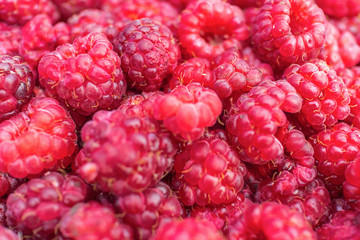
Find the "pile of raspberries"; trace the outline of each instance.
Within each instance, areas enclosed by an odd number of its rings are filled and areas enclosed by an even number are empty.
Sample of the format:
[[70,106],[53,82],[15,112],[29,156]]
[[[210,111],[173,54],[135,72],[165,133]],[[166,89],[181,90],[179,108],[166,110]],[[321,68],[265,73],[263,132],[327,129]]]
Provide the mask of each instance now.
[[360,240],[360,0],[39,0],[0,0],[0,240]]

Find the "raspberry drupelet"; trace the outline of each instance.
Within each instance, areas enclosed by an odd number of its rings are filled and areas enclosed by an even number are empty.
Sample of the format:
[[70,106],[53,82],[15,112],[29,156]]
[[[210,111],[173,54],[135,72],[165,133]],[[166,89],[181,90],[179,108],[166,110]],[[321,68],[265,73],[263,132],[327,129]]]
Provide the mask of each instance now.
[[141,94],[137,94],[128,92],[128,96],[126,97],[118,108],[118,110],[122,111],[128,115],[135,115],[141,117],[153,117],[153,106],[157,96],[162,96],[165,94],[164,93],[160,91],[157,91],[153,92],[142,92]]
[[280,69],[288,66],[293,63],[302,63],[316,57],[319,53],[320,48],[324,45],[325,35],[325,25],[326,19],[322,10],[311,0],[298,1],[294,0],[266,0],[261,7],[259,13],[254,20],[252,27],[252,44],[255,51],[261,58],[265,60],[273,66]]
[[180,139],[185,140],[196,140],[200,138],[204,132],[206,127],[214,125],[218,117],[221,113],[222,108],[222,104],[218,96],[214,91],[204,87],[197,83],[191,83],[187,86],[181,85],[177,87],[169,93],[159,97],[155,100],[153,109],[154,117],[159,120],[163,120],[163,123],[166,128]]
[[81,134],[84,146],[76,158],[77,164],[79,166],[78,173],[89,183],[97,183],[103,192],[111,192],[119,196],[134,192],[140,192],[157,183],[171,168],[173,164],[173,158],[178,149],[170,134],[153,118],[130,115],[118,110],[112,111],[100,111],[95,114],[92,121],[88,121],[82,129]]
[[61,218],[60,226],[59,228],[62,235],[67,238],[73,240],[84,240],[82,239],[101,240],[105,239],[108,240],[133,240],[133,235],[132,231],[128,226],[121,223],[117,218],[113,210],[112,209],[97,202],[89,202],[87,203],[80,203],[76,205]]
[[344,0],[340,1],[334,0],[315,0],[316,4],[329,16],[339,18],[356,16],[360,11],[360,1],[358,0]]
[[21,57],[17,56],[0,55],[0,122],[18,113],[22,110],[23,106],[27,104],[31,99],[34,95],[33,92],[35,81],[31,70],[27,63],[25,63]]
[[188,56],[195,57],[205,58],[211,61],[216,56],[220,54],[225,50],[234,47],[240,50],[241,46],[241,41],[246,40],[249,36],[249,29],[245,22],[244,14],[240,8],[220,0],[197,0],[190,2],[181,14],[180,24],[178,29],[179,33],[179,40],[184,51]]
[[82,179],[74,175],[69,174],[65,176],[55,172],[49,172],[40,178],[34,178],[18,187],[7,199],[7,208],[6,212],[7,222],[9,226],[19,231],[24,235],[32,235],[33,239],[51,239],[55,236],[59,222],[63,215],[71,209],[71,207],[80,202],[84,202],[87,192],[87,186]]
[[71,44],[65,44],[58,47],[52,52],[45,55],[41,60],[38,68],[41,85],[46,88],[47,93],[65,104],[71,110],[76,111],[83,115],[90,115],[98,110],[105,109],[114,109],[120,105],[121,99],[126,89],[126,82],[120,67],[121,63],[120,57],[112,50],[113,48],[108,39],[101,33],[91,33],[83,37],[79,37]]
[[157,90],[161,87],[163,80],[173,72],[177,65],[180,57],[180,50],[169,28],[149,18],[142,18],[144,19],[135,20],[126,25],[123,30],[114,40],[114,48],[121,58],[121,66],[128,79],[129,87],[139,90],[152,91]]
[[345,173],[345,177],[346,181],[343,184],[343,194],[345,199],[349,200],[349,201],[353,207],[354,208],[359,211],[360,209],[360,173],[360,156],[358,153],[353,162],[349,163],[349,164],[346,169]]
[[20,240],[20,237],[17,235],[11,230],[3,226],[0,226],[0,239],[5,240]]
[[21,38],[21,27],[16,25],[9,25],[3,22],[0,22],[0,54],[5,54],[13,56],[14,55],[18,55],[18,51],[19,45]]
[[75,124],[67,112],[59,104],[56,100],[49,98],[33,98],[30,102],[23,110],[23,111],[7,120],[3,121],[0,125],[0,168],[2,172],[8,173],[12,176],[18,178],[23,178],[31,174],[36,174],[41,172],[45,169],[51,168],[64,158],[69,157],[74,153],[76,147],[77,137],[75,131]]

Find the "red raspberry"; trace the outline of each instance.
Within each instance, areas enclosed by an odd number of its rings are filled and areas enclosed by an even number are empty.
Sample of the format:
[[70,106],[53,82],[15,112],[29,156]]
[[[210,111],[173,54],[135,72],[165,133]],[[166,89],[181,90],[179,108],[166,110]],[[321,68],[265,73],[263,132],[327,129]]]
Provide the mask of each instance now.
[[33,234],[33,239],[52,239],[55,235],[56,228],[63,214],[69,211],[72,206],[80,202],[84,201],[87,193],[87,187],[81,178],[71,175],[62,176],[61,174],[54,172],[47,172],[41,179],[39,178],[32,179],[28,182],[23,184],[12,193],[7,199],[7,208],[6,215],[8,224],[25,235]]
[[342,59],[345,65],[345,67],[352,67],[356,65],[360,62],[360,47],[355,37],[351,32],[347,31],[343,32],[342,31],[339,39],[338,38],[339,46],[339,52]]
[[202,206],[208,205],[229,204],[235,201],[238,193],[244,186],[244,180],[243,178],[246,173],[246,167],[240,160],[239,155],[223,140],[217,137],[209,139],[203,139],[195,141],[190,144],[179,154],[175,158],[174,170],[176,174],[173,179],[172,183],[176,191],[178,191],[178,196],[185,206],[192,206],[195,204]]
[[57,21],[60,16],[54,4],[49,0],[0,0],[0,20],[5,22],[9,24],[18,24],[23,25],[34,17],[38,14],[44,13],[50,17],[53,23]]
[[211,60],[216,56],[228,49],[233,47],[237,48],[241,48],[240,41],[245,40],[249,37],[249,32],[242,10],[236,6],[231,5],[223,1],[217,0],[197,0],[191,2],[182,13],[179,28],[179,41],[183,48],[185,53],[193,57],[199,57]]
[[260,7],[263,4],[264,0],[229,0],[229,3],[236,5],[242,8],[256,7]]
[[354,211],[340,211],[333,216],[329,223],[325,224],[320,228],[317,231],[318,240],[344,240],[359,239],[360,229],[359,223],[360,223],[359,213]]
[[360,44],[360,31],[359,33],[360,25],[360,19],[358,16],[354,16],[354,17],[343,18],[337,19],[332,19],[331,23],[335,25],[340,31],[349,31],[354,35],[357,40],[358,44]]
[[20,43],[21,37],[21,27],[14,25],[8,25],[4,22],[0,22],[0,54],[14,55],[18,55],[19,41]]
[[180,57],[180,51],[170,30],[165,26],[154,21],[154,20],[145,18],[143,19],[135,20],[126,25],[123,31],[115,38],[114,42],[115,50],[121,57],[123,71],[127,74],[130,87],[140,90],[151,91],[158,90],[165,78],[174,71]]
[[237,137],[237,144],[248,157],[246,160],[256,164],[263,164],[277,158],[283,154],[283,147],[279,141],[275,136],[278,127],[286,125],[286,117],[283,111],[291,112],[293,113],[299,111],[301,107],[301,99],[292,86],[284,80],[275,82],[267,81],[262,82],[259,86],[255,87],[248,93],[242,95],[233,106],[226,121],[225,125],[228,132],[233,136]]
[[314,126],[322,127],[335,125],[338,120],[344,120],[350,113],[350,109],[349,105],[350,101],[350,97],[347,88],[340,77],[324,61],[318,60],[313,60],[302,65],[294,64],[287,68],[284,73],[284,76],[288,82],[292,85],[303,98],[303,104],[301,112],[305,117],[308,123]]
[[265,0],[261,8],[259,13],[255,19],[252,28],[252,41],[254,49],[261,58],[267,61],[274,66],[278,68],[284,68],[288,66],[292,63],[302,63],[317,56],[320,48],[324,45],[325,35],[325,23],[326,19],[322,10],[311,0],[298,1],[292,0]]
[[35,82],[33,75],[27,63],[23,62],[22,58],[18,56],[11,57],[6,55],[0,55],[0,122],[11,117],[21,111],[22,107],[30,101],[34,94],[33,93]]
[[97,9],[86,9],[77,14],[72,15],[67,22],[71,29],[71,39],[73,40],[77,37],[86,35],[93,32],[100,32],[106,35],[106,36],[111,42],[122,28],[123,28],[124,24],[123,22],[116,22],[114,17],[111,13],[102,11]]
[[66,19],[73,15],[82,11],[86,9],[96,8],[99,6],[100,0],[79,0],[75,1],[71,0],[52,0],[53,3],[58,7],[59,11],[64,18]]
[[96,202],[90,202],[86,203],[80,203],[76,205],[62,217],[60,224],[60,231],[62,235],[70,239],[77,240],[87,239],[98,240],[106,239],[107,240],[133,240],[133,235],[131,229],[127,226],[119,222],[114,213],[112,209],[102,205]]
[[120,66],[121,62],[119,57],[112,49],[112,45],[102,33],[91,33],[85,36],[77,38],[73,44],[65,44],[57,47],[55,51],[45,55],[40,61],[38,69],[40,77],[40,83],[45,87],[49,94],[57,98],[63,102],[72,110],[84,115],[90,115],[100,109],[113,109],[119,106],[121,98],[126,89],[126,84]]
[[343,190],[344,198],[350,201],[353,206],[358,210],[360,209],[360,159],[360,155],[358,154],[354,160],[354,161],[350,163],[347,167],[345,172],[345,176],[346,180],[343,185]]
[[14,178],[7,174],[1,173],[0,174],[0,197],[6,196],[11,193],[14,192],[17,187],[24,182],[24,179],[20,179]]
[[14,177],[19,178],[23,178],[30,174],[35,174],[39,173],[56,165],[58,161],[70,156],[74,153],[76,145],[77,139],[75,131],[75,124],[66,111],[60,106],[56,100],[49,98],[33,98],[30,102],[23,110],[23,111],[7,120],[3,121],[0,125],[0,168],[2,172],[8,173]]
[[159,227],[157,231],[153,240],[165,240],[163,239],[181,240],[203,239],[210,240],[224,240],[224,237],[220,234],[212,223],[207,221],[199,220],[190,217],[183,220],[179,220],[166,223]]
[[53,26],[52,25],[51,20],[46,14],[42,14],[36,16],[26,23],[22,30],[22,37],[19,48],[19,52],[24,58],[35,70],[41,58],[46,54],[54,50],[56,46],[66,43],[70,41],[70,30],[67,25],[61,22]]
[[262,78],[264,80],[270,81],[274,81],[274,75],[272,67],[268,64],[263,62],[256,56],[251,47],[246,47],[240,50],[242,57],[251,67],[255,67],[261,70]]
[[344,0],[340,1],[332,0],[316,0],[316,4],[321,8],[322,8],[324,12],[328,15],[332,17],[336,17],[338,18],[356,16],[359,12],[360,14],[360,1],[358,0]]
[[120,214],[124,216],[123,221],[134,229],[136,239],[150,239],[152,236],[154,231],[161,225],[174,219],[178,219],[185,216],[184,211],[175,193],[172,193],[170,187],[166,184],[161,182],[153,187],[148,188],[143,192],[132,193],[122,197],[117,200],[117,204],[120,209]]
[[0,226],[0,239],[5,240],[20,240],[20,237],[13,232],[12,230],[8,229],[3,226]]
[[76,160],[80,168],[78,171],[85,180],[90,183],[97,182],[104,192],[113,192],[119,196],[124,195],[130,192],[139,192],[144,190],[148,187],[155,184],[171,169],[173,162],[173,157],[177,150],[170,134],[161,127],[158,122],[151,118],[128,115],[121,111],[116,110],[112,111],[100,111],[95,114],[92,121],[88,121],[82,129],[81,134],[84,143],[84,147],[78,155]]
[[234,221],[230,223],[226,235],[229,240],[261,239],[273,240],[280,239],[305,239],[309,240],[316,239],[316,235],[311,226],[299,212],[291,209],[287,205],[282,205],[272,202],[268,202],[261,204],[255,204],[247,208],[240,218],[234,219]]
[[157,98],[154,103],[154,116],[156,119],[164,121],[164,126],[171,132],[181,139],[190,140],[196,140],[200,138],[205,130],[205,128],[214,125],[218,117],[221,113],[222,105],[220,100],[214,91],[203,87],[196,83],[191,83],[187,86],[181,85],[177,87],[169,93]]

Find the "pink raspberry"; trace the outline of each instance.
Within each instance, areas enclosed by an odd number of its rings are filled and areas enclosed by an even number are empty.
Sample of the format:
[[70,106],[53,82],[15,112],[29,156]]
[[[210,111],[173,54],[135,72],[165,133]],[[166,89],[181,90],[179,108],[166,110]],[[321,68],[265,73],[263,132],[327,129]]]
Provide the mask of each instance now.
[[17,235],[11,230],[3,226],[0,226],[0,239],[5,240],[20,240],[20,237]]
[[325,23],[326,19],[322,10],[311,0],[298,1],[290,0],[265,0],[260,9],[259,13],[255,19],[252,28],[252,40],[253,48],[261,58],[267,61],[276,68],[284,68],[293,63],[302,63],[317,56],[320,48],[324,45],[325,35]]
[[144,19],[135,20],[126,25],[124,29],[114,40],[115,51],[121,56],[122,65],[121,66],[128,79],[129,86],[139,90],[151,91],[158,90],[161,86],[164,79],[172,73],[177,65],[180,55],[180,51],[170,30],[165,26],[151,19],[143,18]]
[[360,209],[360,173],[359,175],[360,169],[360,162],[359,158],[360,156],[358,153],[353,162],[349,163],[349,164],[346,169],[345,173],[345,177],[346,181],[344,181],[343,186],[343,190],[344,198],[350,201],[354,208],[358,210]]
[[20,27],[16,25],[9,25],[3,22],[0,22],[0,54],[14,55],[18,55],[18,51],[19,45],[21,38],[21,27]]
[[76,205],[61,218],[60,225],[60,231],[62,235],[70,239],[77,240],[87,239],[98,240],[106,239],[109,240],[116,240],[120,239],[125,240],[133,240],[133,234],[130,228],[126,225],[120,223],[116,216],[114,212],[111,208],[104,206],[96,202],[89,202],[87,203],[80,203]]
[[126,89],[126,84],[120,67],[121,61],[118,55],[114,52],[111,44],[103,34],[99,33],[91,33],[87,35],[76,39],[73,44],[65,44],[58,47],[52,52],[45,55],[41,60],[38,68],[41,85],[46,88],[49,95],[55,97],[68,106],[68,108],[83,115],[90,115],[100,109],[113,109],[119,106],[122,96]]
[[328,15],[332,17],[342,18],[343,17],[349,17],[356,16],[359,12],[360,14],[360,1],[358,0],[344,0],[340,1],[332,0],[316,0],[316,4],[321,8],[322,8],[324,12]]
[[77,13],[78,13],[86,9],[96,8],[100,5],[100,0],[79,0],[75,1],[71,0],[52,0],[53,3],[58,7],[59,11],[64,18],[66,19]]
[[77,137],[75,131],[75,124],[69,115],[59,104],[56,100],[49,98],[33,98],[30,102],[23,110],[23,111],[7,120],[3,121],[0,125],[0,168],[2,172],[8,173],[12,176],[18,178],[23,178],[31,174],[36,174],[41,172],[45,169],[50,169],[63,159],[71,156],[74,152],[76,147]]
[[34,239],[51,239],[55,236],[55,232],[60,220],[64,214],[70,210],[72,206],[80,202],[84,201],[87,193],[87,187],[81,178],[73,175],[66,175],[65,177],[58,173],[54,172],[48,172],[41,178],[35,178],[17,188],[14,193],[10,194],[7,200],[7,209],[6,213],[8,225],[12,227],[26,235],[32,234]]
[[246,40],[249,36],[249,30],[245,22],[245,19],[242,10],[236,6],[230,4],[219,0],[195,0],[197,1],[192,1],[187,5],[186,9],[182,11],[179,29],[179,41],[184,50],[184,52],[190,56],[204,58],[211,60],[216,56],[228,49],[233,47],[237,48],[241,48],[241,44],[240,41]]
[[222,107],[221,101],[215,92],[196,83],[191,83],[187,86],[181,85],[177,87],[169,93],[159,97],[155,100],[153,109],[155,118],[163,121],[164,126],[171,132],[181,139],[190,140],[196,140],[200,138],[205,130],[205,128],[214,125],[218,117],[221,113]]

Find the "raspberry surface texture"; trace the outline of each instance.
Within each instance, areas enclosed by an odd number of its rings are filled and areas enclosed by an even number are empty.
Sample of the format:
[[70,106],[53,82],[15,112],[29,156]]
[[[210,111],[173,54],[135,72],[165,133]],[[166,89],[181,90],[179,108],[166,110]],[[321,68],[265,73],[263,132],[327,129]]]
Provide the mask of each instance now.
[[21,27],[20,27],[16,25],[9,25],[3,22],[0,22],[0,54],[14,55],[18,55],[19,41],[20,43],[21,37]]
[[316,0],[316,4],[321,8],[322,8],[325,13],[332,17],[342,18],[343,17],[351,17],[357,15],[360,11],[360,1],[358,0],[346,0],[342,1],[330,0]]

